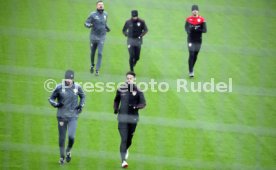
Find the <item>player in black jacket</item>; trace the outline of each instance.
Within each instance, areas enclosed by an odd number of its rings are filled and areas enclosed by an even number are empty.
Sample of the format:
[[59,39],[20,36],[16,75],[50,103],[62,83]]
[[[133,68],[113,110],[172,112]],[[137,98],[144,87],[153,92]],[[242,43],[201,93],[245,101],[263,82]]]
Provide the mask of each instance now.
[[196,62],[198,54],[200,50],[202,42],[202,33],[206,33],[207,32],[207,28],[205,20],[202,16],[199,16],[199,9],[197,5],[193,5],[192,8],[192,16],[191,16],[186,19],[185,28],[186,31],[188,35],[187,42],[188,43],[189,57],[188,64],[189,62],[189,75],[190,77],[194,77],[194,66]]
[[144,108],[146,105],[146,103],[143,92],[139,90],[135,84],[134,83],[135,77],[135,73],[133,72],[129,72],[126,74],[127,82],[124,84],[117,90],[116,95],[114,101],[114,113],[119,115],[118,116],[118,127],[120,134],[121,138],[120,151],[122,163],[122,167],[124,168],[128,167],[126,160],[128,157],[128,149],[131,145],[133,136],[139,119],[139,115],[138,110]]
[[138,18],[138,11],[136,10],[132,10],[134,11],[131,11],[132,18],[126,21],[122,31],[125,36],[128,37],[127,41],[128,49],[130,57],[129,60],[130,70],[133,71],[134,71],[134,67],[139,59],[140,57],[141,46],[143,41],[142,39],[144,35],[148,32],[148,29],[144,20]]

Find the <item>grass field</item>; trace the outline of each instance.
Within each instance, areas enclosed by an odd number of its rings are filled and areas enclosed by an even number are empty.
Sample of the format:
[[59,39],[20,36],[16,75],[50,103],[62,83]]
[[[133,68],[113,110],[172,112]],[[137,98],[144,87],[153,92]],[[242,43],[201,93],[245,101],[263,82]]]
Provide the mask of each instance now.
[[[76,141],[72,153],[72,162],[63,166],[58,165],[59,154],[56,110],[50,106],[47,99],[51,94],[44,89],[44,82],[48,79],[53,79],[58,82],[63,78],[64,71],[69,68],[75,70],[76,82],[117,82],[124,81],[124,75],[129,68],[126,39],[121,32],[125,20],[129,18],[131,9],[138,9],[140,17],[146,20],[150,32],[145,36],[140,60],[136,68],[137,82],[146,82],[153,78],[159,82],[163,81],[170,83],[170,89],[167,93],[146,91],[147,108],[140,111],[140,120],[130,152],[129,169],[146,170],[166,170],[187,169],[222,170],[235,169],[239,170],[252,169],[276,169],[276,80],[276,49],[276,1],[268,0],[236,1],[204,0],[191,1],[177,0],[105,0],[105,8],[109,15],[108,21],[111,31],[106,37],[101,74],[98,78],[89,73],[89,31],[83,25],[90,12],[95,10],[95,0],[20,0],[1,0],[0,5],[0,74],[1,78],[0,101],[0,169],[120,169],[119,143],[120,139],[112,106],[115,93],[87,92],[86,106],[78,122]],[[201,15],[207,19],[208,33],[203,35],[203,44],[196,67],[194,80],[188,79],[186,36],[184,29],[185,18],[191,14],[190,8],[193,3],[198,3]],[[230,77],[233,82],[233,93],[184,92],[176,92],[176,79],[187,79],[188,83],[209,81],[212,77],[217,82],[227,82]]]

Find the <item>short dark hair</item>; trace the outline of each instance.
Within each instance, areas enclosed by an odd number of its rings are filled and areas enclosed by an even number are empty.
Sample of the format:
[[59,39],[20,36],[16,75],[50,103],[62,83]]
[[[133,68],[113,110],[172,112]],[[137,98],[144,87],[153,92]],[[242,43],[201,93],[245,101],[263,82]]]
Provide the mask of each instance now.
[[192,11],[195,10],[199,11],[199,9],[198,5],[192,5],[192,10],[191,8]]
[[130,71],[126,73],[126,77],[127,75],[131,75],[135,77],[136,77],[136,74],[132,71]]
[[103,2],[103,0],[99,0],[95,3],[97,4],[101,2]]

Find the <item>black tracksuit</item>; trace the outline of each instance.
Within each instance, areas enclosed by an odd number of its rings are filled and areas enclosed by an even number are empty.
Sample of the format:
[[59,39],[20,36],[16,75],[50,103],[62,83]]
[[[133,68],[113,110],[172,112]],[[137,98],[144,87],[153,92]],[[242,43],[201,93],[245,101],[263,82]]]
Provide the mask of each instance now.
[[187,42],[188,43],[189,57],[188,64],[189,62],[189,71],[191,74],[194,70],[193,69],[197,59],[197,56],[200,50],[202,41],[202,33],[206,33],[207,32],[207,28],[206,23],[204,18],[200,16],[194,17],[196,16],[191,16],[186,19],[185,28],[186,31],[188,35]]
[[123,34],[128,37],[127,41],[128,49],[130,57],[129,60],[130,70],[133,71],[134,71],[134,67],[139,59],[140,58],[140,54],[142,42],[143,41],[142,38],[148,31],[145,21],[139,18],[137,19],[130,19],[126,21],[122,31],[123,31]]
[[118,113],[118,128],[120,133],[121,139],[120,149],[121,157],[122,161],[125,160],[125,155],[127,150],[130,146],[131,145],[133,136],[139,119],[139,115],[138,110],[144,108],[146,105],[146,103],[143,92],[138,89],[135,85],[124,84],[117,90],[116,95],[114,101],[114,113]]

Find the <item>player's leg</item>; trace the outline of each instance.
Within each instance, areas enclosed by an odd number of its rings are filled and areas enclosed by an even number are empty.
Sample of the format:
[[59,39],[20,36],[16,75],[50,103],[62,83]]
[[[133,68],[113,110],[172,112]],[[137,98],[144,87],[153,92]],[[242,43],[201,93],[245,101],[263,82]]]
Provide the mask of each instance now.
[[59,140],[60,156],[60,164],[63,164],[64,163],[65,153],[65,142],[67,127],[67,120],[60,118],[58,118],[58,126],[59,136]]
[[194,76],[194,72],[193,68],[195,55],[195,44],[191,42],[188,43],[189,57],[188,61],[189,69],[189,76],[192,77]]
[[98,56],[96,68],[96,75],[99,75],[99,71],[101,66],[102,60],[102,58],[103,54],[102,56],[104,44],[104,40],[100,40],[102,41],[99,41],[98,46]]
[[195,44],[194,55],[194,59],[192,65],[193,63],[193,69],[194,67],[194,66],[197,60],[197,57],[201,47],[201,43],[197,43]]
[[[124,168],[128,167],[128,163],[126,161],[127,144],[127,141],[128,129],[125,127],[120,128],[120,124],[119,126],[119,132],[121,137],[120,152],[122,164],[121,166]],[[118,123],[121,124],[126,124],[124,123]]]
[[135,66],[137,62],[140,58],[140,56],[141,46],[135,46],[135,55],[134,66]]
[[68,144],[66,150],[66,161],[69,162],[70,162],[71,158],[71,150],[74,144],[75,137],[77,125],[77,118],[70,118],[68,124]]
[[189,51],[189,57],[188,61],[189,67],[189,73],[192,73],[193,71],[194,60],[195,56],[195,52],[190,50]]
[[91,60],[91,65],[90,72],[93,73],[94,71],[94,66],[95,66],[94,62],[95,58],[95,54],[98,44],[97,42],[91,41],[91,52],[90,56]]
[[134,68],[132,67],[134,67],[135,53],[134,54],[135,47],[131,45],[128,45],[129,57],[129,59],[130,71],[134,71]]
[[128,133],[127,138],[128,136],[127,141],[127,149],[131,146],[132,142],[132,139],[134,135],[135,129],[136,131],[137,123],[131,123],[129,124],[128,125]]
[[125,160],[125,156],[127,148],[128,129],[126,125],[126,123],[119,123],[119,128],[118,128],[120,135],[121,138],[120,149],[121,158],[122,162]]

